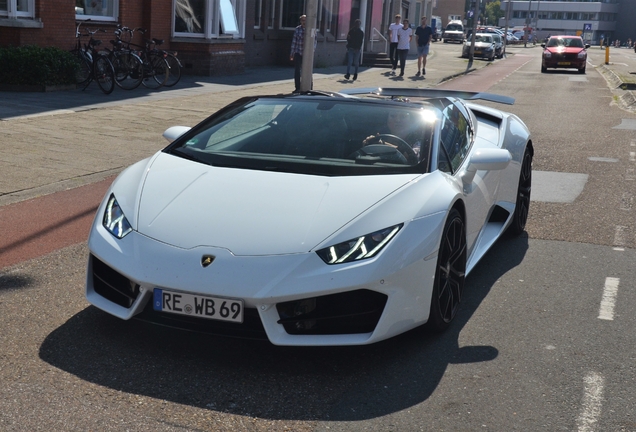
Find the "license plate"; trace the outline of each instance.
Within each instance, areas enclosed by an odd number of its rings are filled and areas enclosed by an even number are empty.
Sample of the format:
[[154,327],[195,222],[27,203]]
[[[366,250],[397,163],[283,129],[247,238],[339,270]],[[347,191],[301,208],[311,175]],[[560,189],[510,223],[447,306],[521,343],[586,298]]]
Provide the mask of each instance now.
[[153,292],[153,310],[169,313],[219,320],[241,323],[243,322],[243,312],[244,308],[242,300],[198,295],[155,288]]
[[570,65],[570,62],[558,62],[558,65],[561,66],[566,66]]
[[480,51],[474,51],[474,54],[476,55],[480,55],[483,53]]

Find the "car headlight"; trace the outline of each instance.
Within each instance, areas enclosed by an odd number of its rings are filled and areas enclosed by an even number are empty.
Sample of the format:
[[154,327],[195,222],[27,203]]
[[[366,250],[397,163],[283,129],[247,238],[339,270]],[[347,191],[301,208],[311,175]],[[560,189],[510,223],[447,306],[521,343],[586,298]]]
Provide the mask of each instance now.
[[402,228],[403,224],[398,224],[372,233],[322,249],[316,252],[324,262],[328,264],[335,264],[346,263],[370,258],[376,255],[397,233]]
[[582,51],[578,53],[578,58],[581,59],[586,59],[586,52],[584,51]]
[[550,51],[544,51],[543,55],[545,59],[546,58],[551,58],[551,54],[552,55]]
[[112,193],[108,200],[105,210],[102,223],[103,225],[111,234],[120,239],[122,238],[132,231],[132,228],[125,216],[114,195]]

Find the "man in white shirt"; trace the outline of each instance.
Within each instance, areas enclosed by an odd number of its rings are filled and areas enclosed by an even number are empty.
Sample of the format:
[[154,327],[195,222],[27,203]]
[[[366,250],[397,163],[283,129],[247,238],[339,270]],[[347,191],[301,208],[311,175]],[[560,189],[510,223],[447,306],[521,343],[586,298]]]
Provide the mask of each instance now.
[[398,37],[398,31],[403,27],[401,23],[401,15],[397,14],[395,17],[395,22],[389,25],[389,29],[390,51],[390,59],[392,64],[392,68],[391,75],[395,75],[398,59],[397,55]]
[[412,30],[410,27],[409,21],[405,19],[403,22],[403,26],[397,31],[398,35],[398,43],[397,50],[400,62],[400,67],[401,71],[399,76],[402,77],[404,76],[404,71],[406,60],[409,50],[412,37]]

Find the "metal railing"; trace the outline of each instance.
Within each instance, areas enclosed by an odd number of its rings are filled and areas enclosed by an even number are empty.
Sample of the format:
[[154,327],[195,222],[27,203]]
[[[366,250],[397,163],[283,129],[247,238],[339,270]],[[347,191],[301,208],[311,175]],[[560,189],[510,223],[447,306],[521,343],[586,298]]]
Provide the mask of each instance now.
[[372,37],[370,38],[371,52],[375,52],[373,47],[375,39],[373,36],[376,35],[380,37],[384,42],[384,53],[388,53],[387,49],[388,47],[388,40],[384,37],[380,31],[373,27],[372,32]]

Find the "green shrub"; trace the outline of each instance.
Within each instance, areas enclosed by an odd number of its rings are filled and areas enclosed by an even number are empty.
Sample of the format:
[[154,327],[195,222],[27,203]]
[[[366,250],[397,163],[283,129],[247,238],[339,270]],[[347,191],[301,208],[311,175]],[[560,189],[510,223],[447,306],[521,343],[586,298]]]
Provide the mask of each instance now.
[[75,83],[75,75],[79,68],[79,64],[76,58],[69,52],[55,47],[22,46],[16,47],[0,48],[0,62],[3,66],[0,70],[0,84],[21,85],[63,85]]

